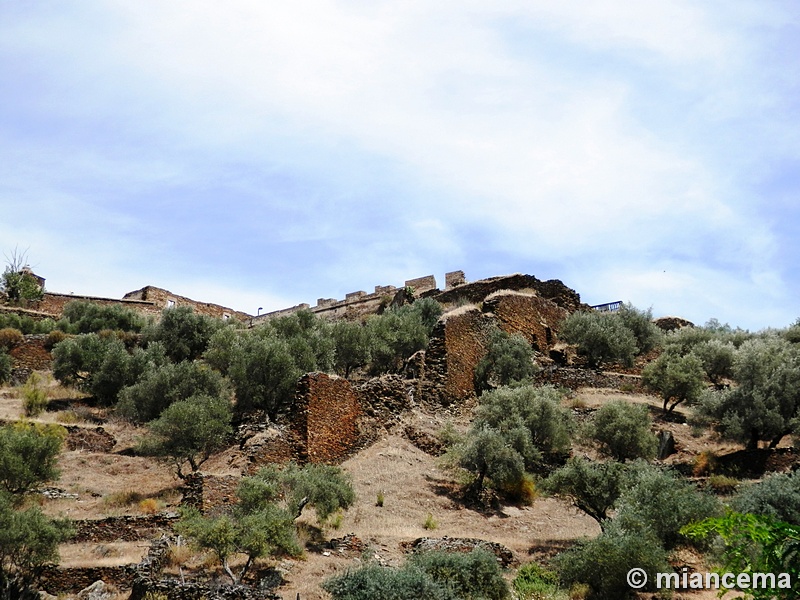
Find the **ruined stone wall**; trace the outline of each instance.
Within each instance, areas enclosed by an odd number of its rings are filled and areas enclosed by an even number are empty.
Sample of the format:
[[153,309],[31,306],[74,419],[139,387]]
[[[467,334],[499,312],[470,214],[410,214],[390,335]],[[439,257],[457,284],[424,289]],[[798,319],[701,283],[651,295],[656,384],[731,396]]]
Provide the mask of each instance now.
[[557,342],[557,333],[560,322],[569,314],[567,310],[547,299],[531,294],[507,291],[500,291],[491,295],[484,300],[483,311],[492,313],[498,318],[500,326],[506,332],[511,334],[518,333],[523,335],[536,351],[546,355]]
[[241,477],[233,475],[210,475],[199,473],[192,473],[186,477],[183,490],[182,504],[196,509],[205,514],[214,514],[217,510],[237,503],[236,491],[241,481]]
[[133,515],[96,519],[76,520],[72,522],[77,534],[69,541],[73,543],[91,543],[133,541],[137,541],[151,538],[172,530],[172,526],[178,517],[174,514],[161,514],[152,515]]
[[131,589],[137,575],[135,565],[128,565],[97,567],[63,568],[53,565],[43,567],[38,585],[39,588],[52,594],[74,594],[80,592],[99,580],[123,589]]
[[437,397],[422,398],[447,404],[464,401],[475,396],[474,377],[474,368],[487,351],[488,335],[493,322],[492,318],[483,314],[476,306],[458,308],[444,315],[436,325],[425,355],[424,378],[432,384],[428,393]]
[[358,421],[363,412],[357,395],[348,380],[320,373],[310,373],[303,376],[298,384],[295,406],[291,416],[291,428],[295,439],[299,442],[298,455],[302,462],[334,464],[340,462],[349,456],[358,446],[359,438]]
[[586,387],[615,389],[626,392],[645,393],[640,376],[615,373],[607,373],[589,369],[570,367],[551,367],[543,370],[536,375],[535,382],[542,384],[550,384],[575,390]]
[[127,300],[145,301],[154,305],[158,312],[171,306],[191,306],[196,313],[216,318],[233,318],[248,324],[253,317],[249,314],[216,304],[197,301],[192,299],[175,294],[167,290],[151,286],[147,286],[142,289],[127,293],[122,299]]
[[46,347],[47,334],[32,334],[24,336],[24,341],[11,349],[9,353],[13,360],[13,366],[14,370],[23,369],[29,372],[35,370],[48,370],[52,368],[53,357]]
[[512,275],[495,277],[464,284],[431,296],[442,304],[450,304],[461,301],[476,303],[482,302],[490,294],[503,290],[511,290],[515,291],[532,290],[542,297],[550,300],[570,312],[589,307],[581,302],[579,294],[565,285],[559,280],[542,281],[531,275],[516,274]]
[[125,299],[114,299],[99,297],[45,292],[43,298],[30,304],[31,309],[48,315],[57,320],[62,316],[64,308],[69,302],[76,301],[86,301],[105,306],[116,305],[131,309],[146,314],[156,314],[160,312],[160,308],[153,303],[140,298]]

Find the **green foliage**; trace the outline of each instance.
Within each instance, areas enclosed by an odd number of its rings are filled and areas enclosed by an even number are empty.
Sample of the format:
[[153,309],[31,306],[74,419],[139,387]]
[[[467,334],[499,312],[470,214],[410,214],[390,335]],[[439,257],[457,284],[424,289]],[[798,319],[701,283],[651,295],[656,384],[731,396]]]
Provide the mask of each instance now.
[[28,315],[20,315],[13,313],[0,313],[0,328],[11,328],[19,330],[24,334],[41,334],[48,333],[54,330],[57,324],[54,320],[49,318],[43,319],[35,319]]
[[35,417],[40,415],[45,409],[48,402],[46,392],[42,386],[42,377],[37,373],[32,371],[22,389],[23,405],[24,414],[28,417]]
[[586,356],[589,366],[596,367],[607,361],[619,361],[631,366],[638,349],[638,343],[635,335],[615,313],[585,312],[579,311],[569,315],[562,323],[560,329],[560,336],[569,343],[577,345],[579,354]]
[[734,361],[734,378],[737,384],[734,388],[704,397],[700,407],[702,412],[718,420],[720,430],[724,437],[747,444],[748,448],[755,448],[760,440],[768,440],[774,448],[784,436],[796,431],[800,422],[800,349],[783,338],[775,335],[767,335],[760,338],[751,339],[740,346]]
[[245,333],[238,330],[232,326],[226,326],[220,328],[212,334],[207,348],[203,355],[203,358],[207,364],[214,368],[224,375],[228,375],[229,370],[231,365],[240,339]]
[[195,314],[193,308],[188,306],[179,306],[166,309],[162,312],[160,321],[146,330],[144,338],[148,342],[161,342],[164,346],[167,356],[174,362],[197,359],[201,356],[208,346],[211,337],[216,330],[222,326],[222,321],[203,315]]
[[331,334],[329,322],[318,317],[308,310],[302,310],[289,315],[274,319],[261,329],[261,334],[271,330],[274,336],[286,343],[294,362],[298,369],[304,373],[317,370],[327,372],[333,368],[335,345]]
[[667,558],[667,553],[661,546],[657,538],[650,531],[629,531],[618,526],[612,521],[597,538],[581,542],[555,557],[554,562],[563,582],[568,585],[577,584],[586,584],[591,588],[590,600],[619,600],[630,597],[632,590],[628,585],[626,577],[629,570],[635,567],[643,569],[647,573],[649,582],[643,591],[654,591],[655,573],[666,573],[671,571]]
[[421,299],[412,304],[388,310],[384,314],[370,318],[366,325],[372,345],[372,357],[371,370],[375,373],[395,372],[401,369],[405,360],[417,351],[426,348],[430,336],[442,310],[436,301],[429,299]]
[[68,539],[73,533],[73,529],[67,520],[56,520],[46,517],[36,505],[24,510],[15,509],[15,503],[8,494],[0,491],[0,585],[3,579],[20,581],[23,585],[29,584],[37,574],[41,566],[58,561],[58,545]]
[[451,591],[435,582],[425,573],[416,569],[382,567],[375,564],[370,564],[323,581],[322,588],[332,595],[333,600],[419,600],[424,599],[459,600]]
[[652,422],[646,405],[637,405],[619,400],[606,403],[596,412],[589,428],[590,436],[599,443],[601,450],[609,456],[621,461],[638,458],[651,459],[656,455],[658,442],[656,437],[651,431]]
[[469,553],[428,552],[415,554],[401,568],[388,568],[370,564],[334,577],[325,581],[322,586],[336,600],[418,600],[422,599],[465,600],[503,600],[509,597],[509,591],[494,555],[485,551],[477,549]]
[[509,445],[507,436],[496,430],[489,427],[472,431],[463,445],[458,446],[455,450],[458,457],[458,465],[477,476],[474,482],[474,489],[481,490],[487,477],[498,488],[513,488],[523,479],[525,472],[525,465],[523,456],[516,450]]
[[233,431],[230,424],[232,415],[229,399],[200,394],[192,396],[185,400],[177,401],[166,408],[157,419],[148,424],[148,435],[140,442],[138,449],[141,453],[168,458],[173,464],[180,479],[186,478],[182,470],[187,462],[192,472],[198,471],[201,465],[216,451],[223,447],[228,437]]
[[614,520],[623,528],[632,532],[650,530],[666,549],[671,549],[684,539],[679,532],[683,527],[692,522],[716,515],[720,512],[719,502],[713,496],[698,491],[695,485],[677,476],[674,472],[653,467],[641,467],[633,472],[633,484],[623,491],[617,504],[617,513]]
[[[332,513],[350,506],[355,499],[351,485],[339,468],[321,465],[310,465],[300,468],[294,464],[282,470],[273,466],[261,470],[257,475],[243,479],[237,491],[239,502],[234,504],[226,514],[205,517],[195,510],[185,510],[175,530],[190,538],[200,547],[214,552],[233,581],[238,584],[245,577],[255,559],[266,556],[284,554],[296,556],[302,552],[296,537],[295,522],[306,505],[314,507],[321,522]],[[244,554],[248,559],[238,575],[234,574],[229,565],[229,558],[236,554]]]
[[476,365],[475,372],[475,386],[478,394],[497,387],[528,382],[532,379],[538,370],[534,362],[533,352],[531,346],[523,336],[519,334],[511,335],[496,327],[490,333],[487,352]]
[[614,314],[635,337],[637,346],[637,354],[642,354],[646,353],[660,345],[663,340],[663,334],[660,328],[653,323],[652,309],[643,311],[636,308],[630,303],[626,303],[621,306],[619,310]]
[[736,513],[732,512],[722,517],[711,518],[688,526],[681,532],[688,537],[704,540],[717,535],[723,540],[724,548],[721,556],[723,572],[742,573],[752,574],[757,573],[788,574],[789,580],[783,587],[778,581],[775,587],[740,589],[744,597],[762,600],[795,600],[800,594],[800,526],[779,521],[763,515]]
[[12,368],[12,359],[4,350],[0,349],[0,384],[5,383],[10,380],[11,376]]
[[733,377],[733,367],[735,355],[735,346],[731,342],[718,339],[713,339],[708,341],[701,343],[694,347],[691,354],[699,359],[706,375],[713,384],[719,388],[723,387],[723,380],[729,378]]
[[287,342],[274,336],[256,335],[243,336],[234,352],[229,371],[229,378],[235,389],[238,410],[263,409],[273,419],[288,406],[293,397],[298,379],[303,373],[294,360]]
[[561,455],[569,451],[571,444],[571,436],[575,429],[575,423],[571,412],[560,405],[564,394],[552,386],[546,385],[496,389],[481,396],[473,427],[478,430],[488,427],[503,433],[509,440],[513,448],[521,454],[528,469],[544,454],[550,456]]
[[372,344],[368,328],[358,322],[338,321],[332,325],[331,332],[335,347],[334,367],[337,373],[345,377],[349,377],[352,370],[366,366],[370,361],[372,350]]
[[435,582],[451,590],[456,597],[466,600],[502,600],[509,597],[508,586],[503,578],[495,555],[487,551],[477,548],[468,553],[452,552],[425,552],[415,553],[409,560],[409,567],[418,569],[426,574]]
[[544,490],[571,501],[575,506],[604,526],[611,508],[613,508],[621,493],[626,480],[627,471],[624,464],[616,462],[597,462],[578,457],[571,457],[565,466],[553,472],[540,484]]
[[133,385],[126,387],[120,392],[117,410],[120,415],[132,421],[141,423],[157,419],[165,409],[176,402],[198,395],[204,395],[212,397],[224,397],[227,393],[227,386],[221,375],[216,371],[198,362],[185,361],[180,363],[166,363],[159,366],[147,368]]
[[63,320],[62,327],[69,333],[95,333],[105,330],[117,330],[129,332],[140,332],[145,324],[145,319],[138,313],[130,309],[125,308],[119,305],[102,305],[87,301],[73,301],[66,304],[63,311]]
[[746,487],[731,501],[731,507],[736,511],[742,513],[751,513],[766,516],[795,525],[800,526],[800,470],[789,474],[774,474],[767,477],[761,482]]
[[7,259],[7,265],[0,279],[0,291],[5,295],[7,302],[17,305],[23,305],[32,301],[39,300],[43,297],[44,289],[29,270],[26,263],[27,259],[27,251],[20,252],[15,248]]
[[59,436],[44,432],[31,425],[23,424],[19,426],[0,426],[0,489],[18,496],[34,489],[41,483],[56,479],[60,473],[56,467],[57,458],[62,446],[62,440]]
[[682,356],[666,350],[657,359],[646,366],[642,372],[642,382],[648,387],[659,394],[663,400],[663,409],[665,413],[672,412],[676,406],[684,402],[691,404],[697,401],[705,387],[703,363],[699,357],[693,354],[684,355]]
[[341,509],[348,509],[356,499],[350,480],[339,467],[319,464],[310,464],[300,467],[293,463],[281,469],[275,466],[264,467],[254,476],[243,480],[239,490],[242,506],[247,510],[256,510],[266,502],[282,501],[288,510],[298,518],[306,505],[315,509],[319,522],[324,523],[328,517]]
[[544,568],[537,563],[532,562],[520,567],[512,583],[512,587],[520,600],[569,600],[569,595],[559,588],[559,577],[557,573]]

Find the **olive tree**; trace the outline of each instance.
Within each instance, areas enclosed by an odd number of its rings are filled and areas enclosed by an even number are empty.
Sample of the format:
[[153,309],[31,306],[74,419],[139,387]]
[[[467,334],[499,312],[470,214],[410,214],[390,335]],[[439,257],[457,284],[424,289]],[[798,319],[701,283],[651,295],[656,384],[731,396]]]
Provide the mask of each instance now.
[[702,360],[693,354],[681,355],[666,350],[657,359],[646,366],[642,372],[642,381],[646,386],[660,395],[663,401],[663,413],[671,413],[680,404],[685,402],[691,404],[696,402],[705,388],[705,380]]
[[637,458],[650,459],[655,457],[657,450],[658,440],[651,430],[652,423],[646,405],[637,405],[620,400],[605,403],[601,408],[597,410],[588,428],[590,436],[599,443],[601,451],[617,460],[623,461]]
[[744,443],[751,449],[757,448],[759,441],[768,441],[771,447],[776,447],[785,436],[797,431],[800,414],[800,352],[795,345],[779,336],[767,335],[744,342],[736,353],[733,369],[735,385],[732,389],[716,392],[703,398],[701,410],[718,421],[718,427],[724,437]]
[[528,382],[532,379],[538,370],[534,362],[533,350],[527,340],[520,334],[510,335],[498,327],[491,329],[487,351],[475,367],[475,383],[476,391],[480,394],[487,390],[503,386]]

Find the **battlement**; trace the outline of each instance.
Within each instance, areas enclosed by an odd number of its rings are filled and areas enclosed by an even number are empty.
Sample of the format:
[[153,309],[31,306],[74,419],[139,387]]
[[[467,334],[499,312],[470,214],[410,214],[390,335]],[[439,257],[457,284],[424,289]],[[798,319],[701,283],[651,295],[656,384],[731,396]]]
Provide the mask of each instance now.
[[[341,300],[333,298],[318,298],[315,307],[305,303],[291,307],[262,314],[252,319],[252,325],[278,317],[288,315],[303,309],[307,309],[314,313],[327,318],[336,319],[350,316],[376,313],[381,304],[385,305],[400,291],[395,285],[375,285],[372,293],[360,290],[345,294],[345,298]],[[412,289],[415,296],[432,293],[438,291],[435,275],[427,275],[422,277],[406,280],[403,287]],[[466,283],[464,271],[453,271],[445,274],[446,291]]]

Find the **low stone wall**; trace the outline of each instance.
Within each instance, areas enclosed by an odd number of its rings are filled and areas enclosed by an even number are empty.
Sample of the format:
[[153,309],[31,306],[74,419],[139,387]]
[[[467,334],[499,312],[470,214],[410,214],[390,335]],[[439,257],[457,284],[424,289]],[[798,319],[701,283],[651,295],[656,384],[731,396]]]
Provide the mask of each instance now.
[[152,515],[109,517],[102,519],[73,520],[73,525],[76,530],[76,535],[69,541],[73,543],[92,543],[146,540],[172,531],[172,524],[177,520],[178,516],[172,513]]
[[617,389],[621,391],[639,393],[644,392],[640,376],[604,372],[587,369],[563,367],[544,369],[538,373],[535,379],[537,383],[546,383],[575,390],[586,387]]
[[63,568],[50,564],[43,569],[38,588],[54,595],[67,593],[74,594],[88,587],[96,581],[101,580],[107,584],[111,584],[122,589],[131,589],[137,576],[136,565],[129,565],[97,567]]
[[13,368],[21,370],[24,369],[28,371],[41,370],[49,370],[52,368],[53,358],[50,352],[46,347],[47,334],[30,334],[24,336],[24,341],[11,349],[9,354],[13,360]]

